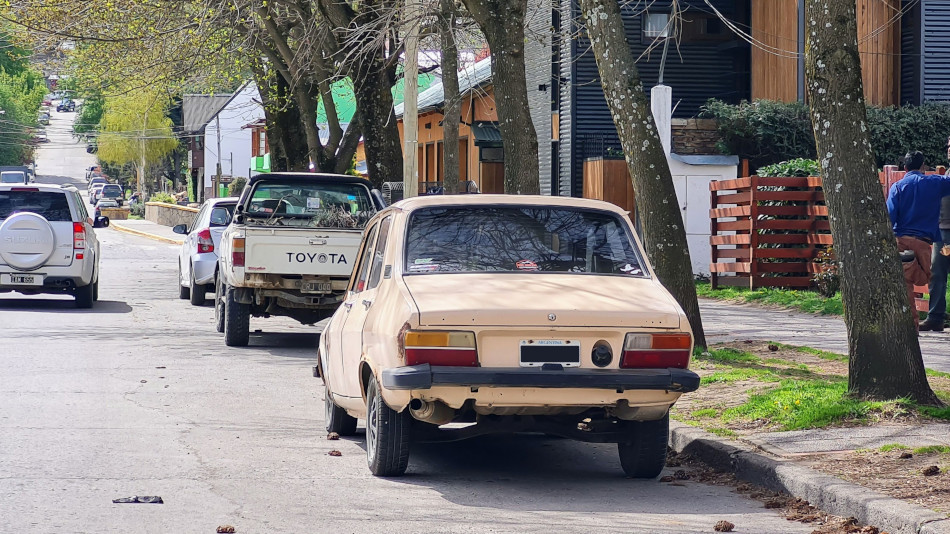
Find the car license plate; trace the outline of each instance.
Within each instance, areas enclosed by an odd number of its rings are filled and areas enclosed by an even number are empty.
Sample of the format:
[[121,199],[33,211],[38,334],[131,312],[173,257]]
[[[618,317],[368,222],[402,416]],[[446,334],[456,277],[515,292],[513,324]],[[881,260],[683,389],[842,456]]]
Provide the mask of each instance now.
[[576,340],[562,340],[540,339],[538,340],[522,340],[520,344],[520,366],[525,367],[540,367],[546,364],[559,364],[564,367],[580,367],[580,342]]
[[43,275],[29,274],[2,274],[0,277],[0,283],[7,285],[23,285],[38,286],[43,284]]
[[303,284],[302,289],[303,292],[312,293],[330,293],[332,290],[332,282],[307,282]]

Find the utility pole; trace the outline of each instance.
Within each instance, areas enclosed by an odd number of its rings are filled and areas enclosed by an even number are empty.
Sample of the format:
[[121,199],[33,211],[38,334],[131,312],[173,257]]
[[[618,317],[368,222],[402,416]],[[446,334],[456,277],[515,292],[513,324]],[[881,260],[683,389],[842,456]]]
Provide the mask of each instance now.
[[213,194],[213,198],[218,198],[222,171],[222,167],[221,160],[222,156],[221,149],[221,145],[220,114],[215,116],[217,141],[216,168],[216,172],[213,186],[214,190]]
[[419,0],[406,0],[406,14],[407,24],[405,42],[404,95],[404,143],[403,192],[404,198],[410,198],[418,195],[418,88],[418,60]]

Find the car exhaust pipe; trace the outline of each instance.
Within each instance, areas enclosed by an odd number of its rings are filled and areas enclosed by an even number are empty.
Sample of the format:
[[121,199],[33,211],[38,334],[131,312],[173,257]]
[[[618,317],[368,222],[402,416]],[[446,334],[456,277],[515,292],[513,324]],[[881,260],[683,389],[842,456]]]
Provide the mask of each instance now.
[[453,420],[455,416],[455,410],[439,401],[429,402],[415,398],[410,401],[409,407],[411,415],[418,420],[432,424],[439,425],[447,424]]

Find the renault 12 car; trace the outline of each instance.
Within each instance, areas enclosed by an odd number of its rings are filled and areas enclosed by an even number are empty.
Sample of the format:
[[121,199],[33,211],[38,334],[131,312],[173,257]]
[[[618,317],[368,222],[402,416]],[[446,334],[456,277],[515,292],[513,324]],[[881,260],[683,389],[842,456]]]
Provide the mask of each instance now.
[[222,233],[231,221],[238,199],[237,197],[208,199],[201,207],[190,224],[180,224],[172,228],[174,232],[185,236],[179,252],[178,285],[180,299],[190,299],[191,304],[199,306],[204,304],[207,292],[215,292],[219,248]]
[[93,227],[109,226],[107,217],[91,218],[78,192],[70,186],[32,184],[27,186],[0,184],[0,292],[15,291],[26,295],[56,293],[73,294],[78,308],[91,308],[98,297],[99,267],[100,254],[99,245]]
[[383,476],[401,475],[406,469],[412,440],[453,440],[492,432],[541,432],[585,441],[618,443],[621,466],[630,477],[655,478],[665,465],[670,409],[682,393],[696,390],[700,377],[688,369],[693,341],[687,317],[669,292],[660,284],[645,258],[626,212],[611,204],[586,199],[495,195],[423,196],[398,202],[368,222],[344,301],[321,334],[314,373],[324,379],[327,431],[353,435],[359,417],[366,419],[367,459],[371,472]]

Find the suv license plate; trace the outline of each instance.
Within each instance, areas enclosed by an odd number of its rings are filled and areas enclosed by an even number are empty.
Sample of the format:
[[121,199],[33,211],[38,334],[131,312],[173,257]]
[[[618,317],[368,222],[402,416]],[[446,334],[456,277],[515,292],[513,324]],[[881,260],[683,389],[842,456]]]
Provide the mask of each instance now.
[[309,293],[330,293],[332,290],[332,286],[331,282],[310,282],[303,284],[302,291]]
[[580,342],[576,340],[558,340],[542,339],[540,340],[521,340],[520,345],[520,366],[525,367],[540,367],[547,363],[558,364],[564,367],[580,367]]
[[7,285],[24,285],[37,286],[43,284],[43,275],[27,274],[4,274],[0,276],[0,283]]

